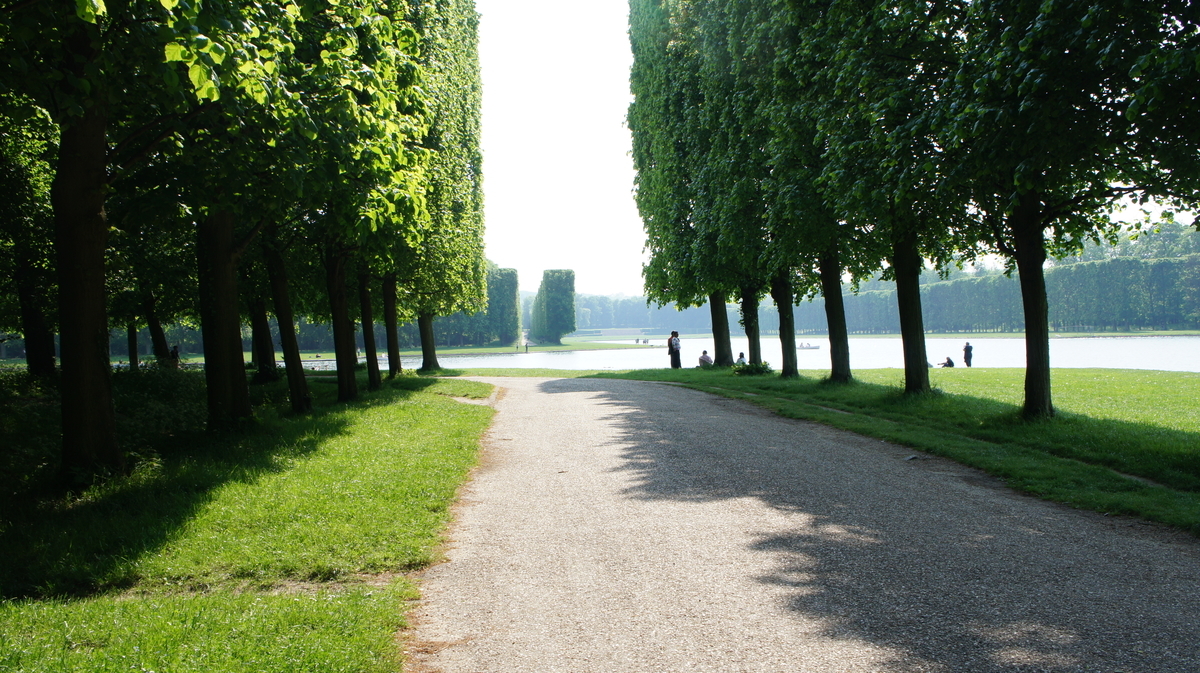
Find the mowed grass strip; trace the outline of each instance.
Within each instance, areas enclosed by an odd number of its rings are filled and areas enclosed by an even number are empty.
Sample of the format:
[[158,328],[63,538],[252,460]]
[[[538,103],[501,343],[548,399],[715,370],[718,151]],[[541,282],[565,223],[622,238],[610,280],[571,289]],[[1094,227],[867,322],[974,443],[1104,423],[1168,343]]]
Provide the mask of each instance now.
[[332,403],[335,386],[313,381],[318,410],[305,418],[288,415],[271,406],[260,408],[257,428],[219,437],[187,433],[162,446],[129,477],[110,480],[73,497],[40,501],[4,519],[0,565],[0,670],[43,671],[167,670],[172,671],[394,671],[399,655],[394,636],[413,589],[401,573],[431,563],[455,493],[477,459],[479,438],[491,420],[491,407],[459,403],[450,397],[487,398],[492,386],[470,381],[403,377],[350,406]]
[[203,594],[165,594],[118,600],[108,596],[69,601],[28,601],[0,604],[0,670],[33,673],[219,672],[223,673],[314,672],[395,673],[400,667],[400,653],[395,641],[396,631],[403,626],[401,605],[415,594],[404,582],[379,589],[358,588],[298,595],[219,592]]
[[1200,373],[1064,368],[1053,372],[1056,418],[1027,422],[1020,417],[1024,372],[1019,369],[957,369],[931,371],[935,393],[921,396],[903,395],[901,370],[859,370],[852,385],[832,385],[823,380],[827,372],[805,371],[799,379],[786,380],[776,376],[742,377],[725,370],[647,370],[625,373],[604,373],[597,376],[678,382],[700,390],[745,399],[788,417],[816,421],[954,459],[1004,478],[1013,488],[1099,512],[1135,515],[1200,533]]
[[238,476],[219,487],[162,549],[133,566],[140,581],[170,582],[221,581],[228,578],[329,580],[350,574],[414,569],[428,563],[439,530],[446,520],[448,504],[476,455],[480,430],[490,417],[490,408],[461,404],[426,393],[364,408],[351,406],[329,419],[345,423],[344,431],[316,440],[310,435],[298,436],[290,449],[277,455],[271,470]]

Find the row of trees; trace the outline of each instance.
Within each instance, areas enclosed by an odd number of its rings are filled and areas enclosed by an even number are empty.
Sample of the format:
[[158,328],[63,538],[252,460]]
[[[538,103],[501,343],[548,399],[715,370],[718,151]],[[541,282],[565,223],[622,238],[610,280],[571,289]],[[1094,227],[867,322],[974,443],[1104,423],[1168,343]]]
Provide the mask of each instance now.
[[[739,297],[752,360],[758,359],[756,310],[761,297],[769,294],[780,308],[784,376],[795,375],[792,303],[798,298],[822,294],[830,337],[833,381],[851,379],[841,280],[883,274],[894,283],[904,349],[906,392],[929,391],[919,277],[926,260],[941,268],[994,252],[1019,272],[1027,359],[1024,412],[1027,417],[1051,416],[1048,308],[1043,270],[1047,259],[1117,235],[1107,215],[1121,197],[1163,199],[1184,206],[1199,202],[1200,128],[1194,118],[1200,85],[1200,31],[1188,0],[1153,3],[1097,3],[1090,0],[950,0],[630,0],[633,102],[627,117],[634,136],[637,194],[651,256],[644,272],[647,290],[655,301],[713,306],[714,331],[721,335],[725,297]],[[717,362],[729,358],[718,335]]]
[[[708,332],[711,328],[711,315],[706,307],[678,307],[671,303],[656,306],[645,297],[635,297],[575,294],[575,325],[578,330],[629,328],[677,329],[695,332]],[[531,323],[533,306],[536,293],[527,293],[522,300],[522,312],[524,324]]]
[[316,0],[288,1],[207,0],[203,2],[78,0],[74,3],[17,2],[0,9],[0,121],[4,129],[2,180],[15,181],[21,198],[5,205],[0,262],[14,273],[31,372],[53,374],[53,333],[60,335],[64,470],[120,469],[123,460],[114,429],[108,353],[109,319],[135,333],[148,325],[158,358],[169,356],[162,323],[197,317],[203,332],[209,428],[224,428],[252,415],[240,345],[243,319],[252,325],[260,375],[275,371],[268,312],[278,319],[293,408],[302,412],[310,405],[294,331],[297,314],[332,324],[342,401],[356,397],[355,318],[367,342],[369,386],[381,384],[374,356],[374,316],[383,313],[393,369],[399,365],[396,329],[404,312],[428,325],[434,316],[482,308],[486,299],[483,254],[477,17],[472,0]]

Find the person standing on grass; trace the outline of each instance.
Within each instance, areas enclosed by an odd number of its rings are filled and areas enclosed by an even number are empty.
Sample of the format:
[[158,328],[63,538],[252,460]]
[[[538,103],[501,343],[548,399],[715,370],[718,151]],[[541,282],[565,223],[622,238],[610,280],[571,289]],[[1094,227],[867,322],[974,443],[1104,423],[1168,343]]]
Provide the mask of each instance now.
[[682,367],[681,362],[681,344],[678,331],[672,331],[668,343],[668,351],[670,358],[671,368],[678,369]]
[[964,363],[967,368],[971,367],[973,352],[973,348],[968,341],[963,348],[963,357]]

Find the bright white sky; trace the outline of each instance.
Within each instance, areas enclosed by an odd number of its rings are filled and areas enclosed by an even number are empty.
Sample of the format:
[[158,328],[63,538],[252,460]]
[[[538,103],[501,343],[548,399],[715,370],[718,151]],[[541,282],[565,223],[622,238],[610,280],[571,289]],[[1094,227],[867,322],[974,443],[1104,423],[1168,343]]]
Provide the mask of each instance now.
[[627,38],[628,2],[624,0],[476,0],[481,19],[480,53],[484,86],[483,133],[487,257],[502,268],[517,268],[521,290],[536,291],[545,269],[574,269],[577,293],[642,296],[643,229],[632,197],[633,179],[630,133],[623,122],[631,99],[628,80],[632,58]]

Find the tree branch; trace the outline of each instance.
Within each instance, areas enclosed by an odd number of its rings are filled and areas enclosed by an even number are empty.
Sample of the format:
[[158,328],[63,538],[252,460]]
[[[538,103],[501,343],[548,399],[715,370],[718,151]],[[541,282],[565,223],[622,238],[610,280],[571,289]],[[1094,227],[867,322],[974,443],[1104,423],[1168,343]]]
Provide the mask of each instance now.
[[245,252],[254,239],[262,230],[266,226],[267,219],[261,219],[258,224],[239,241],[235,243],[231,251],[232,257],[236,264]]
[[[202,113],[215,108],[220,104],[211,101],[198,106],[186,115],[181,116],[177,114],[161,116],[138,129],[119,143],[110,154],[114,156],[127,146],[131,145],[134,139],[148,132],[156,124],[173,120],[183,123],[190,121]],[[169,125],[147,143],[138,151],[117,166],[117,170],[111,175],[108,181],[110,185],[118,181],[123,174],[134,164],[146,158],[156,146],[175,132],[175,128]]]

